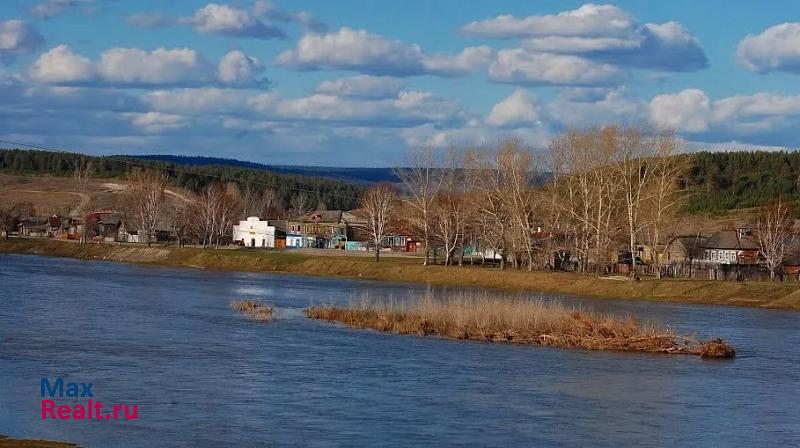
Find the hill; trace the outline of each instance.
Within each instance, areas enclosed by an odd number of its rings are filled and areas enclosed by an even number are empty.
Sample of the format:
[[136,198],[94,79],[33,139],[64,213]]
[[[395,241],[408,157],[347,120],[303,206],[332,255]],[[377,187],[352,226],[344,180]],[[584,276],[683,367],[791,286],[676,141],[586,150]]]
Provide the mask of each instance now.
[[277,173],[310,176],[359,183],[398,182],[400,181],[394,173],[394,168],[358,168],[314,166],[270,165],[233,159],[195,156],[151,155],[141,155],[139,156],[121,156],[144,160],[169,162],[177,165],[194,166],[206,166],[210,165],[256,169]]
[[330,209],[351,209],[357,206],[359,198],[365,187],[356,183],[300,174],[278,173],[260,168],[212,164],[181,164],[169,161],[140,159],[126,156],[91,156],[75,153],[34,150],[0,149],[0,172],[8,174],[30,174],[63,177],[72,176],[76,167],[87,162],[92,162],[95,178],[114,178],[123,176],[134,167],[156,167],[167,172],[169,184],[195,192],[202,190],[208,184],[216,181],[237,183],[242,189],[249,188],[258,192],[268,189],[274,189],[282,206],[288,206],[294,196],[304,196],[307,203],[313,206],[323,206]]

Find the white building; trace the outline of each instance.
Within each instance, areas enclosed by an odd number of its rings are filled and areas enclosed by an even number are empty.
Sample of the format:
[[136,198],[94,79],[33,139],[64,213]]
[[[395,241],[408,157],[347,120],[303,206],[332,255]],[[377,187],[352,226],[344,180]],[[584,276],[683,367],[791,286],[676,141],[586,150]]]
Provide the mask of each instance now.
[[240,221],[238,225],[233,225],[233,240],[242,242],[245,247],[252,247],[275,248],[275,235],[276,227],[269,224],[267,220],[262,220],[258,217],[249,217],[244,221]]

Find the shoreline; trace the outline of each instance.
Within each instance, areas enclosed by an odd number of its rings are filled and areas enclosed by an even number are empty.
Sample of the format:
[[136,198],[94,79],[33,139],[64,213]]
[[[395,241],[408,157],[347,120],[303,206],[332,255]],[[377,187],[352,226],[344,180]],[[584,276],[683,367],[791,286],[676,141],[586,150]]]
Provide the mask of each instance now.
[[439,286],[474,287],[510,291],[576,295],[589,298],[612,299],[629,299],[678,303],[722,305],[791,310],[800,310],[800,285],[780,282],[733,282],[690,279],[661,279],[644,278],[638,282],[621,281],[589,275],[565,272],[522,271],[476,266],[422,266],[417,258],[386,257],[377,263],[369,257],[358,257],[335,254],[315,255],[285,251],[261,251],[238,249],[209,249],[154,246],[150,247],[130,244],[94,244],[80,245],[74,242],[51,240],[12,239],[0,241],[0,252],[136,263],[140,264],[230,271],[297,274],[314,276],[428,284]]

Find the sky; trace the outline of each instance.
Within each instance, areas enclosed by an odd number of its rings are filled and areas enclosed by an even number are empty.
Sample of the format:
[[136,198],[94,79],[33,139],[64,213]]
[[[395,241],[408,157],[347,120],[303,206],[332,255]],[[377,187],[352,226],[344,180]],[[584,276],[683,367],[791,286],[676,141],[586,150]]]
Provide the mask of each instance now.
[[695,1],[586,3],[569,1],[350,0],[314,1],[74,0],[2,0],[0,10],[0,140],[93,154],[164,154],[224,157],[273,164],[344,166],[395,166],[402,163],[409,148],[422,145],[486,145],[507,137],[519,138],[534,148],[545,148],[551,138],[568,128],[647,122],[677,130],[687,150],[796,149],[800,140],[800,1],[772,1],[769,8],[752,1]]

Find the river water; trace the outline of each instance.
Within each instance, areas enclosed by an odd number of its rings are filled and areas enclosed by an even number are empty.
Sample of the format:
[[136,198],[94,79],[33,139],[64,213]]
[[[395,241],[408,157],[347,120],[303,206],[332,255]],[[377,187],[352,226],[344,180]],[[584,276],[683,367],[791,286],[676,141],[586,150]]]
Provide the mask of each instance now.
[[[351,329],[303,318],[302,309],[312,304],[344,303],[361,296],[402,299],[423,286],[282,275],[213,272],[21,255],[0,255],[0,432],[19,437],[69,440],[87,446],[501,446],[791,446],[800,441],[800,313],[729,307],[552,297],[584,308],[615,313],[634,313],[701,337],[720,336],[736,345],[739,357],[731,361],[706,361],[698,357],[598,352],[489,344],[403,336]],[[92,383],[93,399],[107,403],[138,404],[138,420],[41,420],[40,379]],[[275,321],[265,324],[250,322],[228,308],[231,299],[254,296],[279,308]],[[84,403],[84,397],[62,403]]]

